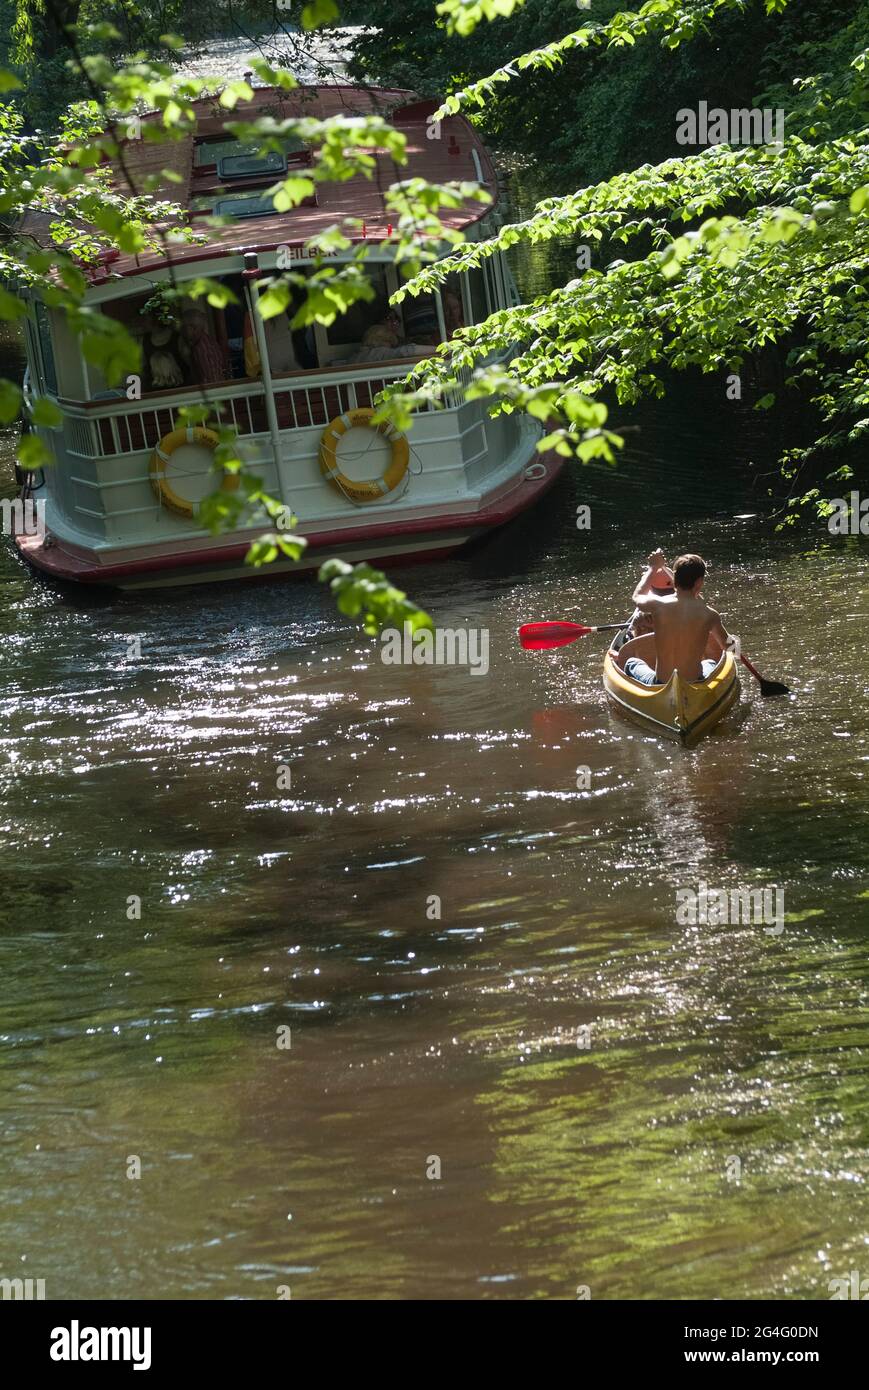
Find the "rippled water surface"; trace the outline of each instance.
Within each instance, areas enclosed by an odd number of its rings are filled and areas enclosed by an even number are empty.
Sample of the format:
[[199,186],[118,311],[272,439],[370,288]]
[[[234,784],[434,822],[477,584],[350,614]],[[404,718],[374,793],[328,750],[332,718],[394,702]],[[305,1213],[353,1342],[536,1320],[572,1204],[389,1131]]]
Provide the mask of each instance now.
[[[869,578],[865,542],[780,542],[760,520],[734,518],[760,509],[745,471],[723,464],[701,410],[675,417],[659,407],[640,422],[620,471],[566,475],[533,514],[468,556],[400,575],[442,625],[488,628],[491,672],[386,666],[314,582],[222,586],[138,596],[60,593],[31,576],[4,546],[0,560],[0,833],[0,1092],[1,1274],[46,1278],[48,1298],[274,1298],[287,1285],[295,1298],[572,1298],[586,1284],[595,1298],[826,1298],[829,1278],[869,1268],[866,1140],[869,1105],[866,627]],[[797,698],[762,703],[746,675],[742,710],[692,753],[657,743],[608,713],[600,684],[601,638],[548,655],[522,654],[514,635],[521,620],[556,616],[600,623],[622,617],[640,558],[659,540],[671,552],[695,547],[711,559],[710,593],[763,671],[792,685]],[[674,918],[677,887],[699,884],[783,887],[787,920],[779,937],[755,925],[681,927]],[[578,503],[592,503],[592,532],[575,529]]]

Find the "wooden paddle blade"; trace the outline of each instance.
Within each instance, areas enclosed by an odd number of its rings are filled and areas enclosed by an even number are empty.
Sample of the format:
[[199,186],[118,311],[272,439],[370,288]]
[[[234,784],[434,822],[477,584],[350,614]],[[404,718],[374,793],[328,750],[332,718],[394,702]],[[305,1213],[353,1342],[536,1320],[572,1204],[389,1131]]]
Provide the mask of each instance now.
[[566,621],[558,622],[554,621],[523,624],[519,630],[519,641],[525,650],[544,650],[553,649],[570,643],[595,630],[591,627]]

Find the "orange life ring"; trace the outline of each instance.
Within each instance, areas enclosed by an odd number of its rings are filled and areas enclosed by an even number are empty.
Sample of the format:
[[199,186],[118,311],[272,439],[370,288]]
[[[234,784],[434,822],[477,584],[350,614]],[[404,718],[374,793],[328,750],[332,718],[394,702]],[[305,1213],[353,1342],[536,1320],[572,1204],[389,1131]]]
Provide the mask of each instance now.
[[[186,427],[176,429],[163,437],[151,457],[149,468],[152,487],[159,500],[169,509],[185,518],[193,518],[195,511],[195,504],[176,492],[166,477],[165,466],[172,454],[182,445],[195,444],[214,450],[220,442],[216,433],[203,427]],[[226,472],[220,488],[225,491],[235,491],[239,485],[238,474]]]
[[[409,466],[409,447],[407,439],[388,422],[371,423],[374,412],[371,408],[359,408],[335,417],[326,428],[321,437],[319,459],[321,470],[325,476],[354,501],[363,502],[379,500],[394,490],[405,477]],[[348,478],[341,470],[338,463],[337,452],[341,438],[353,427],[368,427],[387,438],[392,446],[391,460],[382,477],[358,481]]]

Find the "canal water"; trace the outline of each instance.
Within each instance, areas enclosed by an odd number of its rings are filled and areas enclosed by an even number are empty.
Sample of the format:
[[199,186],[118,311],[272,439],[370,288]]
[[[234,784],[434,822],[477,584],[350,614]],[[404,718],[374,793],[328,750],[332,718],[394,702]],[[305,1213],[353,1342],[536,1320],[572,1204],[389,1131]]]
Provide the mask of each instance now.
[[[314,581],[226,586],[123,597],[55,590],[0,551],[0,1276],[45,1278],[47,1298],[499,1298],[828,1299],[830,1279],[869,1271],[869,966],[867,547],[820,529],[777,537],[752,457],[751,426],[728,436],[706,393],[612,420],[631,427],[618,470],[570,468],[534,513],[464,557],[399,573],[439,625],[487,630],[490,669],[387,666]],[[708,593],[761,671],[792,686],[794,698],[764,702],[746,672],[741,710],[693,752],[658,743],[609,713],[601,689],[602,638],[591,637],[553,654],[523,654],[515,636],[521,621],[562,617],[596,624],[621,618],[644,555],[656,544],[709,558]],[[701,886],[783,889],[784,926],[679,924],[676,893]],[[5,432],[4,493],[12,495],[13,436]],[[576,528],[579,506],[591,506],[591,530]]]

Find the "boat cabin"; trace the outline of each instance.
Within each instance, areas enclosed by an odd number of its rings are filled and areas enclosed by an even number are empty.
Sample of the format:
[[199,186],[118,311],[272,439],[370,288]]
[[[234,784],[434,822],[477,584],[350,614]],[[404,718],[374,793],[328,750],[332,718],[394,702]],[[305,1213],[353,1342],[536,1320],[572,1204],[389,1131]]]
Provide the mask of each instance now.
[[[311,167],[314,152],[294,135],[266,154],[231,137],[225,126],[231,116],[212,98],[200,101],[196,132],[170,142],[129,139],[123,162],[140,192],[147,176],[171,172],[154,194],[185,207],[195,241],[164,225],[162,246],[135,256],[111,251],[91,272],[87,301],[124,325],[141,346],[142,373],[116,385],[85,359],[61,312],[34,298],[27,325],[28,391],[53,398],[63,414],[63,429],[43,432],[59,466],[35,482],[48,493],[49,549],[56,542],[101,564],[103,573],[148,549],[199,552],[207,543],[195,509],[217,483],[207,440],[179,438],[178,410],[207,396],[221,422],[236,427],[249,468],[301,518],[305,535],[360,529],[360,509],[372,530],[403,511],[412,516],[478,508],[491,480],[525,462],[538,427],[508,416],[488,417],[484,402],[466,402],[460,388],[445,400],[445,411],[421,410],[409,438],[407,468],[394,470],[396,439],[363,428],[376,395],[458,331],[519,300],[504,255],[489,256],[480,268],[448,278],[439,291],[389,306],[402,274],[386,242],[391,220],[381,191],[401,179],[423,176],[432,182],[477,181],[492,195],[492,205],[472,200],[440,216],[470,240],[491,235],[500,224],[497,175],[487,151],[463,116],[432,123],[436,102],[418,100],[409,91],[328,86],[293,90],[259,89],[242,116],[368,116],[377,111],[407,137],[408,163],[398,167],[385,149],[372,148],[373,176],[320,184],[299,206],[277,213],[269,191],[283,174]],[[264,321],[252,307],[255,280],[288,268],[308,276],[315,270],[308,239],[355,218],[350,240],[369,247],[365,267],[375,295],[356,303],[330,325],[292,326],[303,293],[298,288],[281,314]],[[205,277],[223,283],[233,294],[224,308],[183,293],[185,283]],[[351,437],[342,440],[340,468],[327,429],[339,419]],[[181,292],[166,300],[167,286]]]

